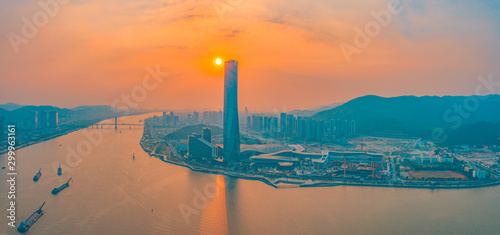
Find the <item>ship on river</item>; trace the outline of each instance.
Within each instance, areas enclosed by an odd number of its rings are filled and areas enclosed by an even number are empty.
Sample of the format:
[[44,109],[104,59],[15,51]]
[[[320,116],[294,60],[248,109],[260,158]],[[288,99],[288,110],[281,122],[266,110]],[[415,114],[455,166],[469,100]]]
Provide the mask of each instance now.
[[51,193],[54,195],[58,194],[59,192],[63,190],[69,186],[69,182],[70,182],[72,178],[70,178],[67,183],[64,184],[57,188],[54,188]]
[[22,222],[21,223],[17,228],[18,232],[23,233],[29,230],[38,219],[43,215],[43,211],[42,208],[45,204],[45,202],[44,202],[41,207],[32,214],[26,221]]
[[60,175],[58,176],[62,175],[62,171],[61,164],[59,164],[59,169],[58,167],[57,175]]
[[38,173],[34,176],[33,181],[36,182],[38,181],[42,174],[41,172],[41,168],[40,168]]

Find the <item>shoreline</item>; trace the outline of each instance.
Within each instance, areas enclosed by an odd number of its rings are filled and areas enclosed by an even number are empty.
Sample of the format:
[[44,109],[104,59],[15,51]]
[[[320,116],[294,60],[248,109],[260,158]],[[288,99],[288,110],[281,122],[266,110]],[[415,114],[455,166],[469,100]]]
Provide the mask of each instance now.
[[[63,132],[58,133],[51,136],[36,140],[36,141],[31,142],[19,145],[16,146],[16,151],[27,147],[41,143],[46,141],[60,137],[71,133],[82,129],[86,128],[88,127],[78,127],[78,128],[67,130]],[[0,155],[2,155],[8,153],[8,150],[2,150],[1,152],[0,150]]]
[[[65,131],[56,133],[50,136],[39,139],[35,141],[19,145],[16,146],[16,151],[24,148],[44,142],[53,139],[69,134],[73,132],[81,130],[89,127],[89,124],[85,126],[75,127],[76,128],[69,129]],[[101,120],[99,120],[91,124],[90,125],[94,125],[103,121],[110,120],[114,118],[115,117],[111,118],[105,118]],[[117,117],[123,117],[141,115],[147,113],[140,113],[138,114],[134,114],[119,116]],[[5,150],[0,150],[0,156],[9,152],[6,148]]]
[[[298,180],[294,182],[297,179],[277,179],[274,181],[264,176],[256,175],[249,176],[242,173],[222,171],[222,170],[211,169],[195,167],[185,163],[175,162],[170,160],[166,160],[163,156],[150,155],[148,152],[149,157],[155,157],[167,163],[187,168],[195,172],[200,172],[208,174],[215,174],[244,179],[249,180],[256,180],[267,184],[275,188],[296,188],[319,187],[348,186],[375,187],[384,187],[405,188],[428,189],[464,189],[479,188],[490,187],[500,185],[500,181],[488,183],[489,184],[469,185],[415,185],[393,184],[382,184],[360,183],[352,183],[332,181],[323,181],[303,180]],[[285,181],[289,181],[284,184],[279,184]]]

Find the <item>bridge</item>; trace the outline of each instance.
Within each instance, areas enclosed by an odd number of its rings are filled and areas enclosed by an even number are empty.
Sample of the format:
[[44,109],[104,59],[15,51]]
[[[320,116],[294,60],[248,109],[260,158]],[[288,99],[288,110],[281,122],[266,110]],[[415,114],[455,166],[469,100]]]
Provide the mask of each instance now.
[[118,123],[117,121],[117,117],[115,117],[115,121],[113,125],[113,123],[93,124],[92,125],[88,127],[94,129],[101,129],[105,127],[106,126],[114,126],[114,129],[117,129],[119,125],[120,126],[129,126],[129,129],[133,128],[132,127],[136,128],[134,127],[140,126],[144,126],[144,124],[130,123]]

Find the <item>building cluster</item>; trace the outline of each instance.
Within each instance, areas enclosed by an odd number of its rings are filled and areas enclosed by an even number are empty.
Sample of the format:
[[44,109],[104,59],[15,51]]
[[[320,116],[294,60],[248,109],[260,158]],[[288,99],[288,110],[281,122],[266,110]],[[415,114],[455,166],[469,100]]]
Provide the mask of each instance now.
[[464,169],[465,173],[466,172],[472,171],[472,176],[477,179],[485,179],[486,177],[486,171],[481,169],[469,166],[465,166]]
[[356,122],[353,120],[342,120],[339,119],[335,120],[331,120],[330,123],[330,134],[335,137],[338,138],[352,137],[355,136],[356,132]]
[[222,125],[223,119],[223,112],[221,111],[204,111],[202,115],[202,119],[204,123],[209,124]]
[[162,120],[162,124],[164,125],[171,126],[175,126],[179,124],[180,118],[173,113],[175,112],[170,112],[167,116],[167,112],[163,112]]
[[247,116],[247,130],[251,130],[272,136],[275,136],[278,132],[278,117],[253,115],[251,116]]
[[26,126],[27,126],[33,129],[58,128],[59,122],[58,112],[56,111],[34,111],[30,113],[30,115],[26,118],[25,122]]
[[453,163],[454,159],[453,157],[449,156],[437,156],[431,155],[423,156],[425,155],[422,155],[418,156],[413,156],[411,159],[413,162],[425,164],[442,163]]
[[186,122],[189,124],[198,124],[199,120],[199,112],[195,112],[197,111],[193,112],[192,114],[188,114],[187,117]]
[[[202,123],[200,121],[206,123],[219,124],[219,116],[219,112],[203,112],[203,116],[201,118],[199,112],[195,111],[186,115],[182,114],[182,119],[179,115],[175,115],[173,111],[171,111],[168,113],[164,111],[161,120],[161,124],[167,126],[175,126],[183,124],[193,125]],[[222,113],[220,116],[222,117]],[[222,118],[221,117],[220,120],[222,120]]]
[[318,120],[308,117],[295,116],[292,114],[282,113],[278,116],[280,117],[255,115],[247,116],[247,130],[250,130],[274,137],[287,138],[295,138],[313,140],[320,140],[326,137],[336,138],[336,139],[353,137],[356,133],[356,122],[353,120],[332,120],[328,123],[322,120]]
[[188,153],[190,158],[200,160],[204,158],[207,159],[214,159],[217,155],[217,147],[211,143],[211,128],[204,128],[202,134],[194,133],[188,136]]

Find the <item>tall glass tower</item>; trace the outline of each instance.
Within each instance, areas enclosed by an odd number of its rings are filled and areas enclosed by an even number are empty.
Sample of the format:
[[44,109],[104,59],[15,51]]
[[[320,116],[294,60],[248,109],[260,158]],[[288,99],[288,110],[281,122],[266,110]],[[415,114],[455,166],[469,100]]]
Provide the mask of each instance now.
[[240,141],[239,122],[238,113],[237,90],[238,71],[237,70],[238,62],[234,60],[225,61],[224,84],[224,103],[223,126],[223,137],[224,161],[230,164],[239,161],[240,147]]

